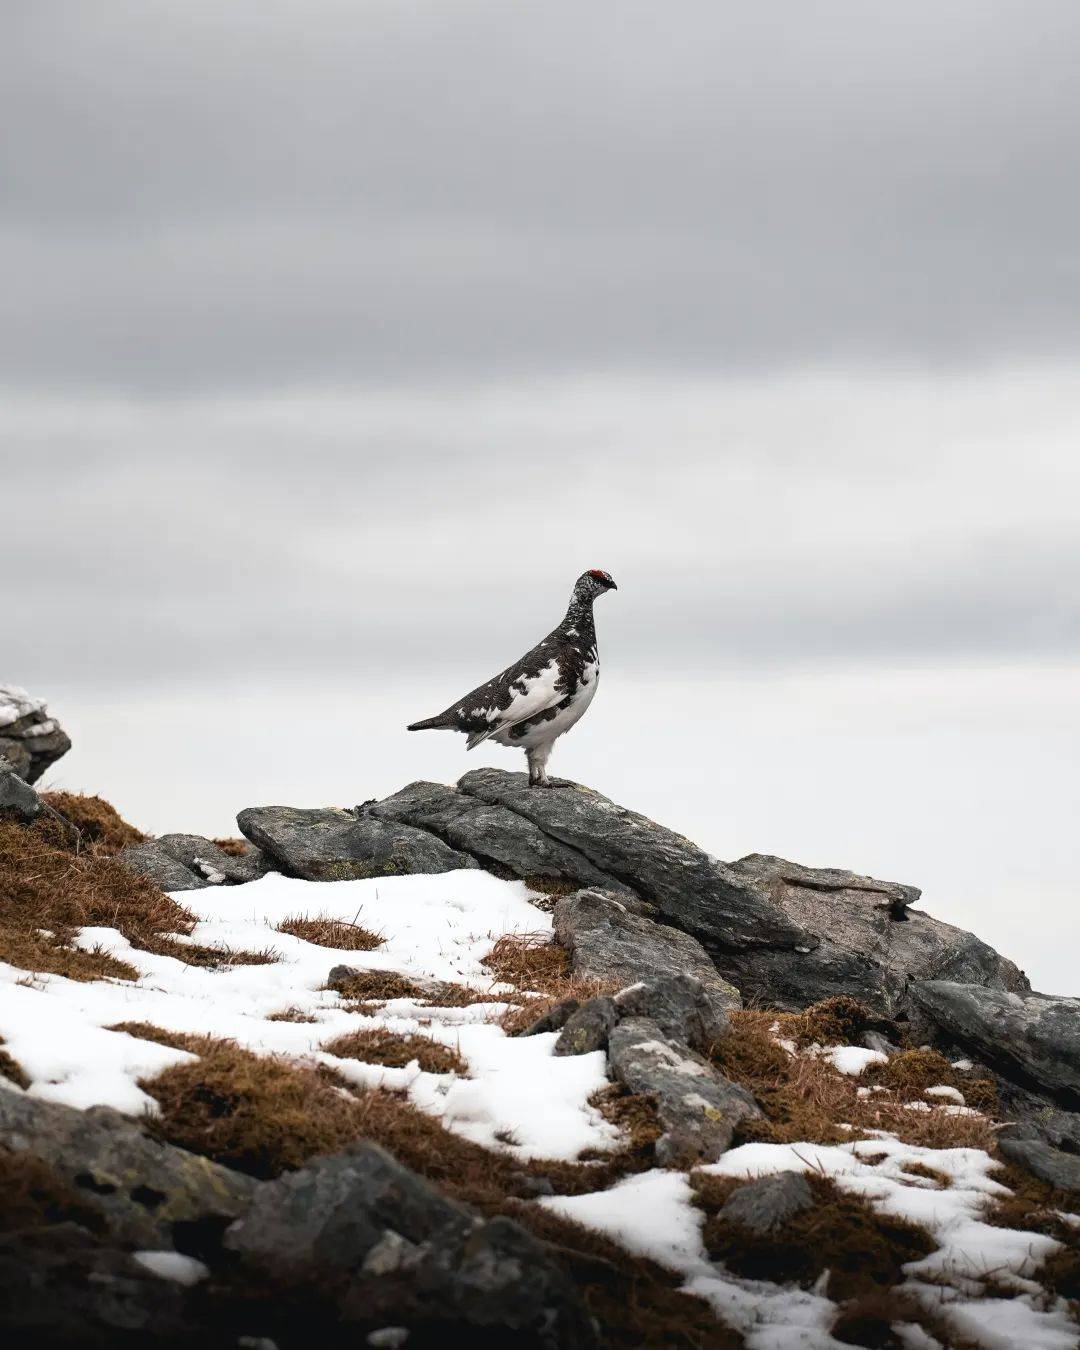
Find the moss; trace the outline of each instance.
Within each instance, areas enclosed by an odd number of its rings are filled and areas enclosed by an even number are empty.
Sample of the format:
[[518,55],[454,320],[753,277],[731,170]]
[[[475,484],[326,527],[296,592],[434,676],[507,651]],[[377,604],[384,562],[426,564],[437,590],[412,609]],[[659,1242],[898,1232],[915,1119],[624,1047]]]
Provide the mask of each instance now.
[[[625,1155],[643,1168],[655,1166],[654,1145],[663,1132],[653,1100],[647,1096],[631,1093],[621,1085],[613,1084],[593,1094],[588,1103],[619,1131]],[[604,1154],[584,1154],[586,1158],[592,1156],[603,1161]]]
[[904,1100],[923,1099],[927,1088],[940,1085],[952,1086],[963,1093],[967,1105],[991,1115],[1001,1109],[997,1090],[992,1081],[972,1071],[957,1070],[945,1056],[933,1049],[919,1048],[903,1051],[889,1057],[886,1063],[872,1066],[864,1076],[866,1081],[887,1087]]
[[144,948],[158,955],[171,956],[187,965],[207,969],[226,969],[237,966],[253,966],[273,964],[280,960],[280,956],[274,948],[268,948],[255,952],[232,948],[222,945],[211,946],[179,940],[170,935],[155,935],[143,941]]
[[292,1006],[267,1015],[265,1020],[276,1022],[306,1023],[313,1024],[317,1022],[317,1018],[298,1007]]
[[73,824],[80,833],[82,845],[95,844],[104,854],[113,855],[133,844],[143,842],[147,836],[124,820],[110,803],[98,796],[56,791],[42,793],[42,800]]
[[497,981],[513,985],[517,989],[545,992],[554,985],[562,985],[570,974],[569,955],[565,948],[553,941],[549,933],[512,934],[501,937],[482,961]]
[[276,931],[296,937],[313,944],[341,951],[366,951],[375,949],[384,943],[384,937],[357,924],[323,916],[296,915],[288,918],[276,926]]
[[323,1045],[322,1050],[332,1055],[390,1067],[405,1067],[415,1060],[422,1071],[436,1074],[455,1073],[466,1077],[468,1070],[467,1063],[456,1050],[422,1035],[400,1035],[377,1028],[343,1035]]
[[424,989],[398,972],[373,970],[368,971],[358,970],[336,978],[333,984],[325,986],[339,993],[344,999],[364,1001],[382,1001],[404,998],[427,1002],[428,996]]
[[812,1005],[803,1012],[784,1019],[784,1034],[795,1040],[797,1044],[804,1047],[814,1043],[822,1045],[853,1044],[858,1042],[866,1030],[879,1021],[868,1008],[848,996],[836,996]]
[[903,1278],[903,1264],[926,1257],[937,1246],[924,1230],[906,1222],[876,1213],[863,1201],[838,1189],[830,1180],[815,1176],[806,1177],[816,1199],[813,1207],[793,1215],[778,1232],[760,1235],[721,1217],[720,1210],[733,1189],[731,1180],[694,1172],[691,1177],[697,1203],[706,1213],[703,1237],[709,1256],[742,1277],[811,1286],[828,1270],[828,1294],[834,1300],[844,1300],[898,1283]]

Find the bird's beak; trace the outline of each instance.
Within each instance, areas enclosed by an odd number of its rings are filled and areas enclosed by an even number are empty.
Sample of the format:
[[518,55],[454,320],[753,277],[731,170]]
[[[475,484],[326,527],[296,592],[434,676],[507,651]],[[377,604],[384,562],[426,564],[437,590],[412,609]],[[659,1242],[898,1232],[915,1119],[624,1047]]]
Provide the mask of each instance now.
[[615,582],[612,580],[610,583],[610,589],[617,590],[618,588]]

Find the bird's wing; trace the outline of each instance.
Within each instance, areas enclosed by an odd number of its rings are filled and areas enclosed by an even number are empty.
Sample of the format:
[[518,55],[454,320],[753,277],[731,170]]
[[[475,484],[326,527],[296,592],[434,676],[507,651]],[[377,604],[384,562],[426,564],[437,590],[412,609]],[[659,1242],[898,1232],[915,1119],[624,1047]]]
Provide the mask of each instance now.
[[559,703],[565,695],[565,690],[559,688],[562,674],[558,660],[554,658],[535,675],[521,675],[511,683],[512,698],[506,707],[478,711],[489,719],[488,724],[469,735],[466,748],[471,750],[495,734],[536,716]]

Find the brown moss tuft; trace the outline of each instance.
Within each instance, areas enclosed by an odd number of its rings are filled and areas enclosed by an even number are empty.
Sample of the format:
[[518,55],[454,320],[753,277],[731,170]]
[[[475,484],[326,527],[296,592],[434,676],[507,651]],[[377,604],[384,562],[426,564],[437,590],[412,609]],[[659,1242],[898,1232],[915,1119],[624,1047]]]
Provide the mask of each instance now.
[[158,955],[170,956],[188,965],[211,970],[226,969],[236,966],[252,966],[274,964],[280,960],[280,954],[274,949],[269,947],[257,952],[231,948],[223,945],[211,946],[179,940],[170,935],[157,935],[144,941],[144,948]]
[[865,1031],[878,1021],[869,1009],[857,1001],[847,996],[835,996],[812,1005],[800,1014],[791,1015],[783,1019],[783,1035],[794,1039],[801,1048],[816,1043],[823,1045],[850,1044],[857,1043]]
[[780,1231],[762,1236],[722,1218],[719,1211],[731,1192],[730,1180],[693,1172],[691,1180],[699,1207],[707,1214],[702,1237],[710,1257],[742,1277],[811,1286],[828,1269],[828,1293],[833,1299],[844,1300],[897,1284],[903,1277],[903,1264],[926,1257],[937,1245],[923,1229],[892,1217],[877,1214],[865,1202],[840,1190],[827,1178],[811,1175],[806,1178],[815,1196],[815,1206],[792,1216]]
[[306,1023],[313,1024],[319,1019],[296,1006],[292,1006],[267,1015],[266,1020],[276,1022]]
[[59,974],[79,981],[106,978],[136,979],[138,972],[131,966],[103,952],[82,952],[72,945],[76,930],[86,926],[114,927],[136,947],[149,948],[162,934],[189,934],[196,922],[193,915],[142,877],[135,875],[109,854],[109,845],[98,843],[81,844],[64,822],[44,815],[30,825],[0,820],[0,959],[23,969]]
[[152,1023],[136,1021],[127,1021],[107,1026],[106,1030],[124,1033],[137,1039],[152,1041],[176,1049],[185,1050],[198,1054],[202,1048],[211,1043],[210,1038],[202,1037],[192,1033],[175,1032],[159,1027]]
[[344,1034],[321,1047],[325,1052],[332,1055],[390,1067],[405,1067],[415,1060],[423,1071],[438,1074],[453,1072],[466,1077],[468,1070],[467,1063],[457,1051],[422,1035],[399,1035],[380,1028]]
[[[1080,1302],[1080,1247],[1075,1243],[1075,1229],[1072,1243],[1049,1256],[1039,1272],[1040,1283],[1051,1292],[1073,1303]],[[1075,1310],[1080,1313],[1080,1307]]]
[[923,1099],[927,1088],[939,1085],[954,1086],[963,1094],[967,1105],[991,1115],[1000,1109],[999,1097],[993,1081],[972,1071],[957,1070],[945,1056],[933,1049],[920,1048],[907,1050],[891,1056],[884,1064],[872,1065],[863,1076],[865,1082],[884,1085],[904,1100]]
[[93,1232],[102,1232],[105,1226],[102,1215],[88,1200],[85,1193],[76,1193],[54,1169],[27,1151],[14,1152],[0,1146],[0,1233],[18,1232],[66,1222],[75,1223]]
[[[774,1041],[771,1028],[777,1020],[776,1014],[759,1010],[739,1010],[732,1014],[732,1031],[713,1047],[712,1057],[722,1072],[751,1091],[764,1112],[765,1120],[746,1122],[741,1131],[741,1139],[781,1143],[800,1142],[840,1143],[869,1130],[889,1130],[906,1142],[932,1147],[993,1147],[993,1131],[988,1121],[978,1116],[952,1115],[942,1110],[911,1111],[889,1091],[860,1098],[858,1091],[861,1080],[841,1075],[824,1060],[811,1055],[791,1056]],[[840,1128],[844,1123],[854,1127],[855,1134]],[[782,1022],[781,1035],[788,1029]]]
[[214,839],[210,841],[225,854],[232,857],[242,858],[247,855],[251,847],[250,843],[244,838],[227,837]]
[[296,915],[288,918],[276,926],[276,931],[291,935],[313,944],[341,951],[364,951],[373,950],[384,943],[385,938],[357,924],[328,917]]
[[[589,1104],[620,1132],[625,1157],[644,1168],[654,1166],[654,1145],[663,1132],[658,1118],[655,1103],[647,1096],[631,1093],[623,1085],[612,1084],[589,1097]],[[597,1159],[603,1160],[606,1155],[596,1154]],[[626,1170],[637,1170],[635,1165]]]
[[96,844],[101,852],[112,856],[132,844],[143,842],[146,837],[141,831],[124,820],[110,803],[98,796],[56,791],[41,794],[42,800],[72,823],[80,833],[82,845]]
[[[31,1080],[22,1067],[6,1050],[0,1048],[0,1076],[24,1090],[30,1086]],[[4,1040],[0,1036],[0,1047],[4,1046]]]
[[918,1326],[938,1343],[952,1350],[979,1350],[975,1343],[959,1336],[936,1315],[919,1302],[915,1295],[896,1288],[866,1292],[845,1304],[831,1330],[832,1337],[839,1342],[873,1350],[902,1350],[911,1343],[897,1335],[893,1328],[898,1323]]
[[565,948],[553,941],[549,933],[504,934],[481,961],[492,973],[495,980],[513,985],[517,989],[545,993],[564,984],[570,974],[569,955]]
[[357,970],[335,979],[334,984],[325,986],[337,992],[345,999],[374,1002],[408,998],[418,1001],[428,1001],[428,995],[423,988],[398,972],[375,970]]

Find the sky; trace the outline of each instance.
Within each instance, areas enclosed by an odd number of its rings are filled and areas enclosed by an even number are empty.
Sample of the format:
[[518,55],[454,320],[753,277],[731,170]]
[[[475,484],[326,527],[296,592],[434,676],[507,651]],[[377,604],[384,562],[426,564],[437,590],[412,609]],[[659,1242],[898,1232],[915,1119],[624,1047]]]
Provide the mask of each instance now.
[[1073,3],[620,3],[511,5],[470,0],[147,0],[100,5],[10,0],[0,50],[0,678],[46,697],[76,742],[51,781],[108,796],[144,829],[230,833],[236,810],[259,803],[354,804],[422,777],[448,782],[478,762],[520,768],[512,751],[403,732],[519,656],[558,621],[577,573],[602,566],[620,585],[597,603],[603,687],[586,720],[556,747],[551,766],[683,831],[723,858],[763,851],[922,885],[926,909],[993,942],[1048,991],[1080,994],[1077,909],[1080,713],[1080,81],[1080,11]]

